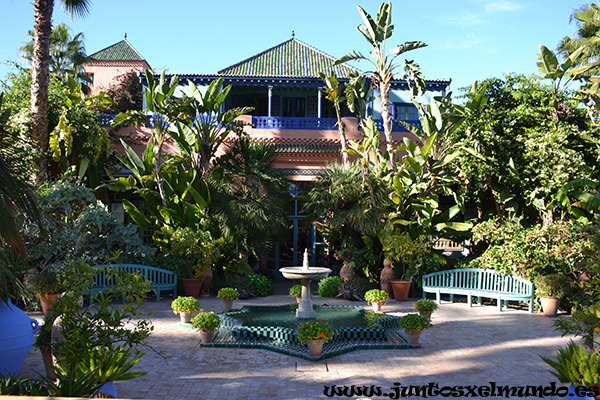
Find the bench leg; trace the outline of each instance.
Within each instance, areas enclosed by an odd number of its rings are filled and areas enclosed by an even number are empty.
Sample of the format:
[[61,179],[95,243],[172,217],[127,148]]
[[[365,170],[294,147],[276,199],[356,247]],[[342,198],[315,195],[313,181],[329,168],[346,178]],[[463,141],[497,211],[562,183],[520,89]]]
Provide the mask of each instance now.
[[478,296],[478,305],[481,306],[482,306],[483,298],[480,296]]
[[467,297],[468,303],[468,305],[471,309],[472,305],[472,294],[470,293],[468,293]]
[[157,293],[156,300],[158,303],[160,300],[160,290],[156,290],[156,295]]
[[453,303],[454,301],[454,294],[450,294],[450,302]]
[[529,306],[529,313],[533,313],[534,309],[533,311],[533,300],[529,300],[528,302]]
[[508,300],[504,300],[504,308],[508,309]]
[[503,302],[499,296],[497,299],[497,303],[498,311],[501,312],[502,310],[502,306]]
[[441,295],[439,291],[437,292],[436,293],[436,301],[438,305],[441,304]]

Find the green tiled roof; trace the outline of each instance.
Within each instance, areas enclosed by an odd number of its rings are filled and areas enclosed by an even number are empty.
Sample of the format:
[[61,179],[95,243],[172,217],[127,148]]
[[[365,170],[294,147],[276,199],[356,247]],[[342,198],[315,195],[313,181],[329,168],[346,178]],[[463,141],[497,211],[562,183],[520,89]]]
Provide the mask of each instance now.
[[145,61],[143,57],[132,47],[126,39],[119,42],[97,52],[89,56],[90,59],[96,61]]
[[340,151],[342,145],[336,144],[310,144],[306,143],[298,144],[276,144],[275,147],[276,152],[290,152],[297,153],[301,152],[306,153],[322,153],[324,152],[329,153],[333,152],[335,153]]
[[222,70],[217,73],[221,75],[238,76],[250,76],[273,77],[277,76],[288,77],[319,77],[319,71],[328,74],[334,69],[338,78],[347,78],[350,72],[356,69],[345,65],[334,66],[335,58],[328,55],[292,37],[292,38],[274,47]]

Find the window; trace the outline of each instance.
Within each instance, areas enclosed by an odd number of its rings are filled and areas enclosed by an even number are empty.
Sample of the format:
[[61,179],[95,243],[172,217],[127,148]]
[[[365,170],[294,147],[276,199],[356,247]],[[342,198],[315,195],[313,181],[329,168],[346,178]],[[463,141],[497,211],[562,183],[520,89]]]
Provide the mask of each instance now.
[[305,109],[306,99],[304,98],[283,98],[283,110],[282,117],[305,117],[306,115]]
[[412,121],[418,121],[419,117],[419,113],[417,109],[414,105],[410,104],[402,103],[393,103],[393,117],[395,120]]

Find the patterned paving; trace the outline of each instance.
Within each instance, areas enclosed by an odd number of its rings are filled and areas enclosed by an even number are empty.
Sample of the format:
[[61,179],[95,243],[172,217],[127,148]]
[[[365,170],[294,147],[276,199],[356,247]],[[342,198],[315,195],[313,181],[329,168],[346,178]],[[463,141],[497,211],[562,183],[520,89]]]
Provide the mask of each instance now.
[[[440,386],[487,385],[492,382],[502,385],[546,385],[557,380],[539,356],[555,357],[557,348],[565,346],[571,338],[562,336],[551,326],[556,319],[537,314],[529,314],[526,309],[510,308],[499,314],[494,305],[473,306],[470,310],[465,303],[443,304],[433,315],[433,326],[421,334],[421,348],[375,350],[361,349],[315,362],[259,348],[202,347],[197,332],[179,326],[179,318],[171,312],[168,298],[158,303],[149,300],[143,309],[154,312],[151,317],[155,328],[149,342],[156,351],[166,352],[167,360],[150,350],[137,365],[137,370],[149,372],[144,376],[130,381],[114,383],[120,398],[145,399],[204,399],[208,400],[241,399],[357,399],[361,398],[384,399],[390,396],[336,395],[331,393],[333,388],[368,387],[380,387],[383,393],[391,393],[393,388],[403,386],[436,384]],[[267,298],[235,301],[234,309],[248,305],[285,305],[294,301],[288,295],[275,295]],[[22,370],[22,375],[33,376],[43,371],[41,356],[35,348],[30,353]],[[402,315],[413,311],[412,302],[391,302],[383,306],[383,311],[391,315]],[[314,304],[366,306],[366,303],[351,302],[313,297]],[[204,311],[222,312],[222,304],[214,298],[200,299]],[[41,318],[40,314],[31,314],[36,318]],[[535,399],[539,397],[521,397]]]

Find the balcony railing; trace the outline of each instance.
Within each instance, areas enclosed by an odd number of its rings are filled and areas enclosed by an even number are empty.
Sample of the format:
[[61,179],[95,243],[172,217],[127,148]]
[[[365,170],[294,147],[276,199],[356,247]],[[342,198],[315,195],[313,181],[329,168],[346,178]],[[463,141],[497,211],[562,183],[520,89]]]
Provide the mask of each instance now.
[[252,124],[255,129],[284,129],[307,130],[337,130],[337,118],[313,118],[291,117],[252,117]]

